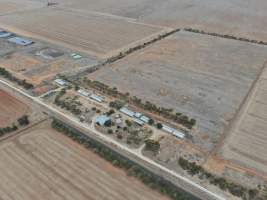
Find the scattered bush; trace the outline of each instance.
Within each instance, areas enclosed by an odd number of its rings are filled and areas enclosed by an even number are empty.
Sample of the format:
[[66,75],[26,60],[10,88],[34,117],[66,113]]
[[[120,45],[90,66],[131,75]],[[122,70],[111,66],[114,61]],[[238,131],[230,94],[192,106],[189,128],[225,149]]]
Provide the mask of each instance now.
[[145,149],[151,151],[155,152],[156,154],[160,149],[160,145],[159,141],[156,141],[151,139],[147,139],[145,142]]

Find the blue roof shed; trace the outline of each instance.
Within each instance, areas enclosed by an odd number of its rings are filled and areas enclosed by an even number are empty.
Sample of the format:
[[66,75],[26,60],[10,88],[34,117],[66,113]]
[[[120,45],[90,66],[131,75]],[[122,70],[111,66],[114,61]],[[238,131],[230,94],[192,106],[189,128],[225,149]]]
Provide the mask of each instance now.
[[18,37],[13,37],[7,40],[10,41],[8,42],[14,43],[18,45],[25,46],[30,45],[34,42],[32,41],[24,38]]

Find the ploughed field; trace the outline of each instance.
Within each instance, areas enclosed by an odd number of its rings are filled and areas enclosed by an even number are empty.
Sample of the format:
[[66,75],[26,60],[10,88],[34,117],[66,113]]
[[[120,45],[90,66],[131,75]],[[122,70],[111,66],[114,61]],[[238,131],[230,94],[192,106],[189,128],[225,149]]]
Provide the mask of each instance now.
[[29,109],[27,105],[15,98],[11,96],[7,93],[4,91],[0,89],[0,127],[4,127],[9,126],[28,111]]
[[4,16],[0,17],[0,23],[3,27],[20,32],[26,35],[46,40],[67,46],[78,50],[85,51],[90,54],[95,56],[104,57],[108,54],[119,51],[125,47],[146,38],[163,31],[163,28],[151,25],[147,25],[123,18],[96,13],[85,12],[68,9],[56,8],[44,8],[27,12]]
[[229,136],[226,140],[222,149],[222,155],[227,159],[229,159],[239,163],[247,167],[255,169],[258,171],[264,173],[267,177],[267,110],[267,71],[266,68],[261,77],[242,108],[232,128],[229,133]]
[[108,200],[134,200],[138,199],[147,200],[162,200],[167,199],[158,193],[152,190],[135,179],[127,176],[124,172],[105,161],[92,152],[85,149],[64,136],[48,127],[50,124],[46,122],[35,127],[31,128],[28,132],[21,135],[5,141],[0,144],[0,197],[4,200],[32,200],[62,200]]
[[175,111],[184,113],[197,120],[197,131],[193,136],[193,141],[197,144],[206,149],[211,150],[238,109],[249,90],[252,84],[260,73],[267,55],[267,48],[263,46],[232,40],[181,31],[119,61],[92,74],[87,75],[89,79],[94,79],[115,87],[122,91],[127,92],[144,100],[148,100],[160,106],[174,109]]

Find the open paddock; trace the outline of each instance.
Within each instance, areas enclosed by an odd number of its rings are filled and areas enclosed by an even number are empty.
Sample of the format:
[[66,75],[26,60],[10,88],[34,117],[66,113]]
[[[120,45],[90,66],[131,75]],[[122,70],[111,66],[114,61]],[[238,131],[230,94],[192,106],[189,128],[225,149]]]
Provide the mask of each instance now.
[[1,180],[0,185],[0,193],[1,199],[6,200],[14,199],[19,200],[45,200],[49,199],[54,200],[71,200],[75,199],[84,200],[135,200],[139,199],[146,200],[168,200],[160,194],[154,191],[135,179],[127,176],[124,172],[115,167],[92,152],[87,150],[64,136],[48,127],[50,124],[45,122],[29,130],[20,136],[5,141],[0,144],[0,176]]
[[177,28],[190,27],[207,31],[233,35],[253,39],[267,41],[267,0],[261,0],[248,1],[240,0],[204,0],[200,1],[192,0],[152,0],[97,0],[99,1],[91,0],[61,0],[60,5],[81,10],[102,12],[136,19],[139,21],[147,23]]
[[6,27],[10,30],[15,30],[15,32],[20,32],[26,35],[45,40],[69,47],[77,50],[86,52],[93,56],[104,57],[108,55],[112,55],[127,47],[139,42],[147,39],[165,30],[161,27],[134,22],[135,21],[124,18],[96,13],[84,12],[69,9],[55,8],[44,8],[44,9],[0,17],[0,23],[4,27]]
[[12,96],[4,91],[0,89],[0,127],[4,127],[9,126],[14,122],[17,121],[18,118],[25,114],[26,114],[29,109],[29,107],[25,104]]
[[207,150],[211,150],[218,141],[224,132],[225,127],[229,124],[245,97],[249,91],[252,84],[257,78],[260,73],[267,55],[267,48],[263,46],[237,41],[186,32],[181,31],[167,38],[129,56],[109,66],[103,68],[88,76],[88,79],[97,80],[113,87],[117,87],[119,91],[127,92],[144,100],[150,101],[160,106],[172,108],[177,112],[183,113],[197,120],[197,130],[193,134],[193,142]]
[[18,53],[10,53],[1,58],[0,59],[0,66],[15,72],[22,72],[24,71],[33,69],[37,67],[42,63],[38,61],[39,60],[29,57],[29,56]]
[[251,93],[247,99],[238,116],[232,126],[229,132],[229,136],[227,137],[221,150],[223,157],[238,163],[246,167],[251,168],[266,175],[267,178],[267,136],[266,132],[267,128],[267,85],[267,81],[266,77],[267,71],[265,70],[260,79],[255,86]]

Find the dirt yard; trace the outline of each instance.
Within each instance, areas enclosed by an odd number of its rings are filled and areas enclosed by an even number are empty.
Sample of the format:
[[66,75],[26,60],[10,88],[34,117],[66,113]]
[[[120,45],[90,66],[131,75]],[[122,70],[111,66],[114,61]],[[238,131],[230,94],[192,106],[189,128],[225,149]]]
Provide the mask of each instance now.
[[132,96],[136,95],[145,101],[148,100],[158,105],[173,109],[178,112],[184,113],[197,120],[197,131],[193,136],[193,142],[207,150],[212,150],[214,143],[219,140],[225,128],[233,117],[260,71],[267,56],[267,48],[262,46],[249,44],[247,43],[185,32],[178,32],[178,33],[144,49],[110,66],[103,68],[87,77],[90,79],[95,79],[108,85],[113,86],[124,92],[129,92]]
[[12,30],[22,31],[27,35],[57,43],[83,51],[95,56],[101,57],[113,51],[116,51],[124,47],[162,31],[163,29],[157,26],[141,24],[128,19],[95,13],[83,12],[79,12],[75,10],[55,8],[49,8],[39,10],[11,15],[8,15],[0,17],[1,24],[5,27],[7,27]]
[[29,107],[22,102],[11,96],[7,93],[0,89],[0,127],[3,127],[11,125],[15,121],[29,110]]
[[222,153],[224,157],[240,164],[243,166],[254,169],[262,173],[267,177],[267,136],[266,132],[267,128],[267,103],[267,71],[265,67],[265,70],[257,83],[253,89],[248,97],[246,102],[243,106],[238,116],[230,129],[228,138],[225,141],[224,145],[222,149]]
[[4,142],[0,146],[0,171],[0,193],[1,199],[6,200],[14,199],[19,200],[29,200],[33,199],[44,200],[75,200],[135,200],[139,199],[146,200],[162,200],[167,199],[156,192],[150,189],[135,179],[127,176],[124,172],[119,169],[114,167],[109,163],[103,160],[95,154],[85,149],[64,136],[47,127],[49,123],[43,123],[37,127],[33,128],[23,135]]

